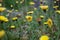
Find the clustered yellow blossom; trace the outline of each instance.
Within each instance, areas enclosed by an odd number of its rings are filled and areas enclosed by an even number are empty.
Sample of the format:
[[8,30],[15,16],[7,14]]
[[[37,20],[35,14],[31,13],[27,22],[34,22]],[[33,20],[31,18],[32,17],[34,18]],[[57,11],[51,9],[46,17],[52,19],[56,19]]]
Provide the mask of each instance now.
[[49,37],[47,35],[43,35],[38,39],[41,40],[49,40]]
[[5,35],[5,31],[4,30],[0,30],[0,38],[1,38]]
[[28,22],[32,21],[32,16],[26,16],[27,21],[30,21]]
[[0,21],[8,22],[8,19],[4,16],[0,16]]

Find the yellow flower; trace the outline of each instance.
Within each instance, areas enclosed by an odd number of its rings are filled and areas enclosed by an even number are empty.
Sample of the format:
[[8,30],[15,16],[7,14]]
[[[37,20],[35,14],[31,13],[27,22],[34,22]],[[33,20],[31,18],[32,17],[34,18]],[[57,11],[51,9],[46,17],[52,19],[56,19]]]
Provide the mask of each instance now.
[[47,24],[47,22],[44,22],[44,24]]
[[35,12],[34,11],[31,11],[27,12],[27,14],[31,14]]
[[60,6],[53,6],[53,8],[58,8]]
[[50,28],[53,24],[52,23],[52,19],[48,19],[47,23]]
[[18,3],[18,1],[15,2]]
[[4,30],[0,30],[0,38],[1,38],[5,35],[5,31]]
[[8,22],[8,19],[4,16],[0,16],[0,21]]
[[32,21],[32,16],[26,16],[27,21],[30,21],[28,22]]
[[34,8],[34,10],[37,10],[37,8]]
[[13,7],[13,5],[10,6]]
[[1,2],[0,5],[1,6],[2,6]]
[[2,12],[7,9],[3,7],[0,7],[0,12]]
[[52,19],[49,18],[46,23],[45,21],[44,24],[47,24],[51,29],[51,27],[53,24]]
[[18,10],[14,10],[17,12],[18,12]]
[[16,27],[13,25],[9,28],[14,29]]
[[32,5],[36,4],[33,2],[28,3],[31,5]]
[[9,21],[6,17],[4,21],[4,22],[8,22]]
[[13,17],[12,20],[17,20],[18,18],[17,17]]
[[21,16],[21,14],[18,14],[18,16]]
[[47,10],[48,8],[48,6],[46,5],[42,6],[39,7],[43,10]]
[[56,10],[56,12],[60,14],[60,10]]
[[40,18],[44,18],[43,14],[42,16],[41,14]]
[[56,3],[56,1],[53,2]]
[[12,10],[6,10],[10,13],[12,13]]
[[49,37],[47,35],[43,35],[38,39],[41,40],[49,40]]
[[21,14],[17,14],[16,17],[20,18],[21,16]]
[[25,1],[23,0],[21,1],[19,2],[22,3]]

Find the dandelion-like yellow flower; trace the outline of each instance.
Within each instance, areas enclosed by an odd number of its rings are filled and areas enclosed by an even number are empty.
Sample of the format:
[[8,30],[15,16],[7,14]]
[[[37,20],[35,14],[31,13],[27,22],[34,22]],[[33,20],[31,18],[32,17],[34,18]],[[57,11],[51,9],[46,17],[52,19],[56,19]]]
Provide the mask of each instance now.
[[2,12],[7,9],[3,7],[0,7],[0,12]]
[[51,28],[53,24],[52,19],[49,18],[47,21],[48,22],[43,23],[46,24]]
[[21,14],[17,14],[16,17],[20,18],[21,16]]
[[4,22],[8,22],[9,21],[6,17],[4,21]]
[[17,12],[20,10],[15,10]]
[[53,2],[56,3],[56,1]]
[[27,12],[27,14],[31,14],[35,12],[34,11],[31,11]]
[[49,18],[47,22],[47,23],[50,28],[53,24],[52,23],[52,19]]
[[34,8],[34,10],[37,10],[37,8]]
[[12,13],[12,10],[7,10],[7,12]]
[[32,16],[26,16],[27,21],[30,21],[28,22],[32,21]]
[[22,3],[25,1],[23,0],[21,1],[19,2]]
[[43,14],[42,16],[41,14],[40,18],[44,18]]
[[38,39],[41,40],[49,40],[49,37],[47,35],[43,35]]
[[60,14],[60,10],[56,10],[57,13]]
[[53,8],[58,8],[60,6],[53,6]]
[[1,2],[0,5],[1,6],[2,6]]
[[31,5],[32,5],[36,4],[33,2],[28,3]]
[[8,19],[4,16],[0,16],[0,21],[8,22]]
[[48,6],[46,5],[42,6],[39,7],[43,10],[47,10],[48,8]]
[[18,1],[15,2],[18,3]]
[[13,17],[12,20],[17,20],[18,18],[17,17]]
[[13,7],[13,5],[10,6]]
[[16,27],[13,25],[11,25],[10,28],[13,29]]
[[0,38],[1,38],[5,35],[5,31],[4,30],[0,30]]

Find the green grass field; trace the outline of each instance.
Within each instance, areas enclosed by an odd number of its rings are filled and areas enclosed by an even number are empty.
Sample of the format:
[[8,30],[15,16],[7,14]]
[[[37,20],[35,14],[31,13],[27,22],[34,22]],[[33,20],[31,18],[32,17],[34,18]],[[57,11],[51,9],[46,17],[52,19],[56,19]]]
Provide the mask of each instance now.
[[0,40],[60,40],[60,4],[59,6],[60,2],[59,0],[3,0],[2,4],[1,2],[0,5]]

